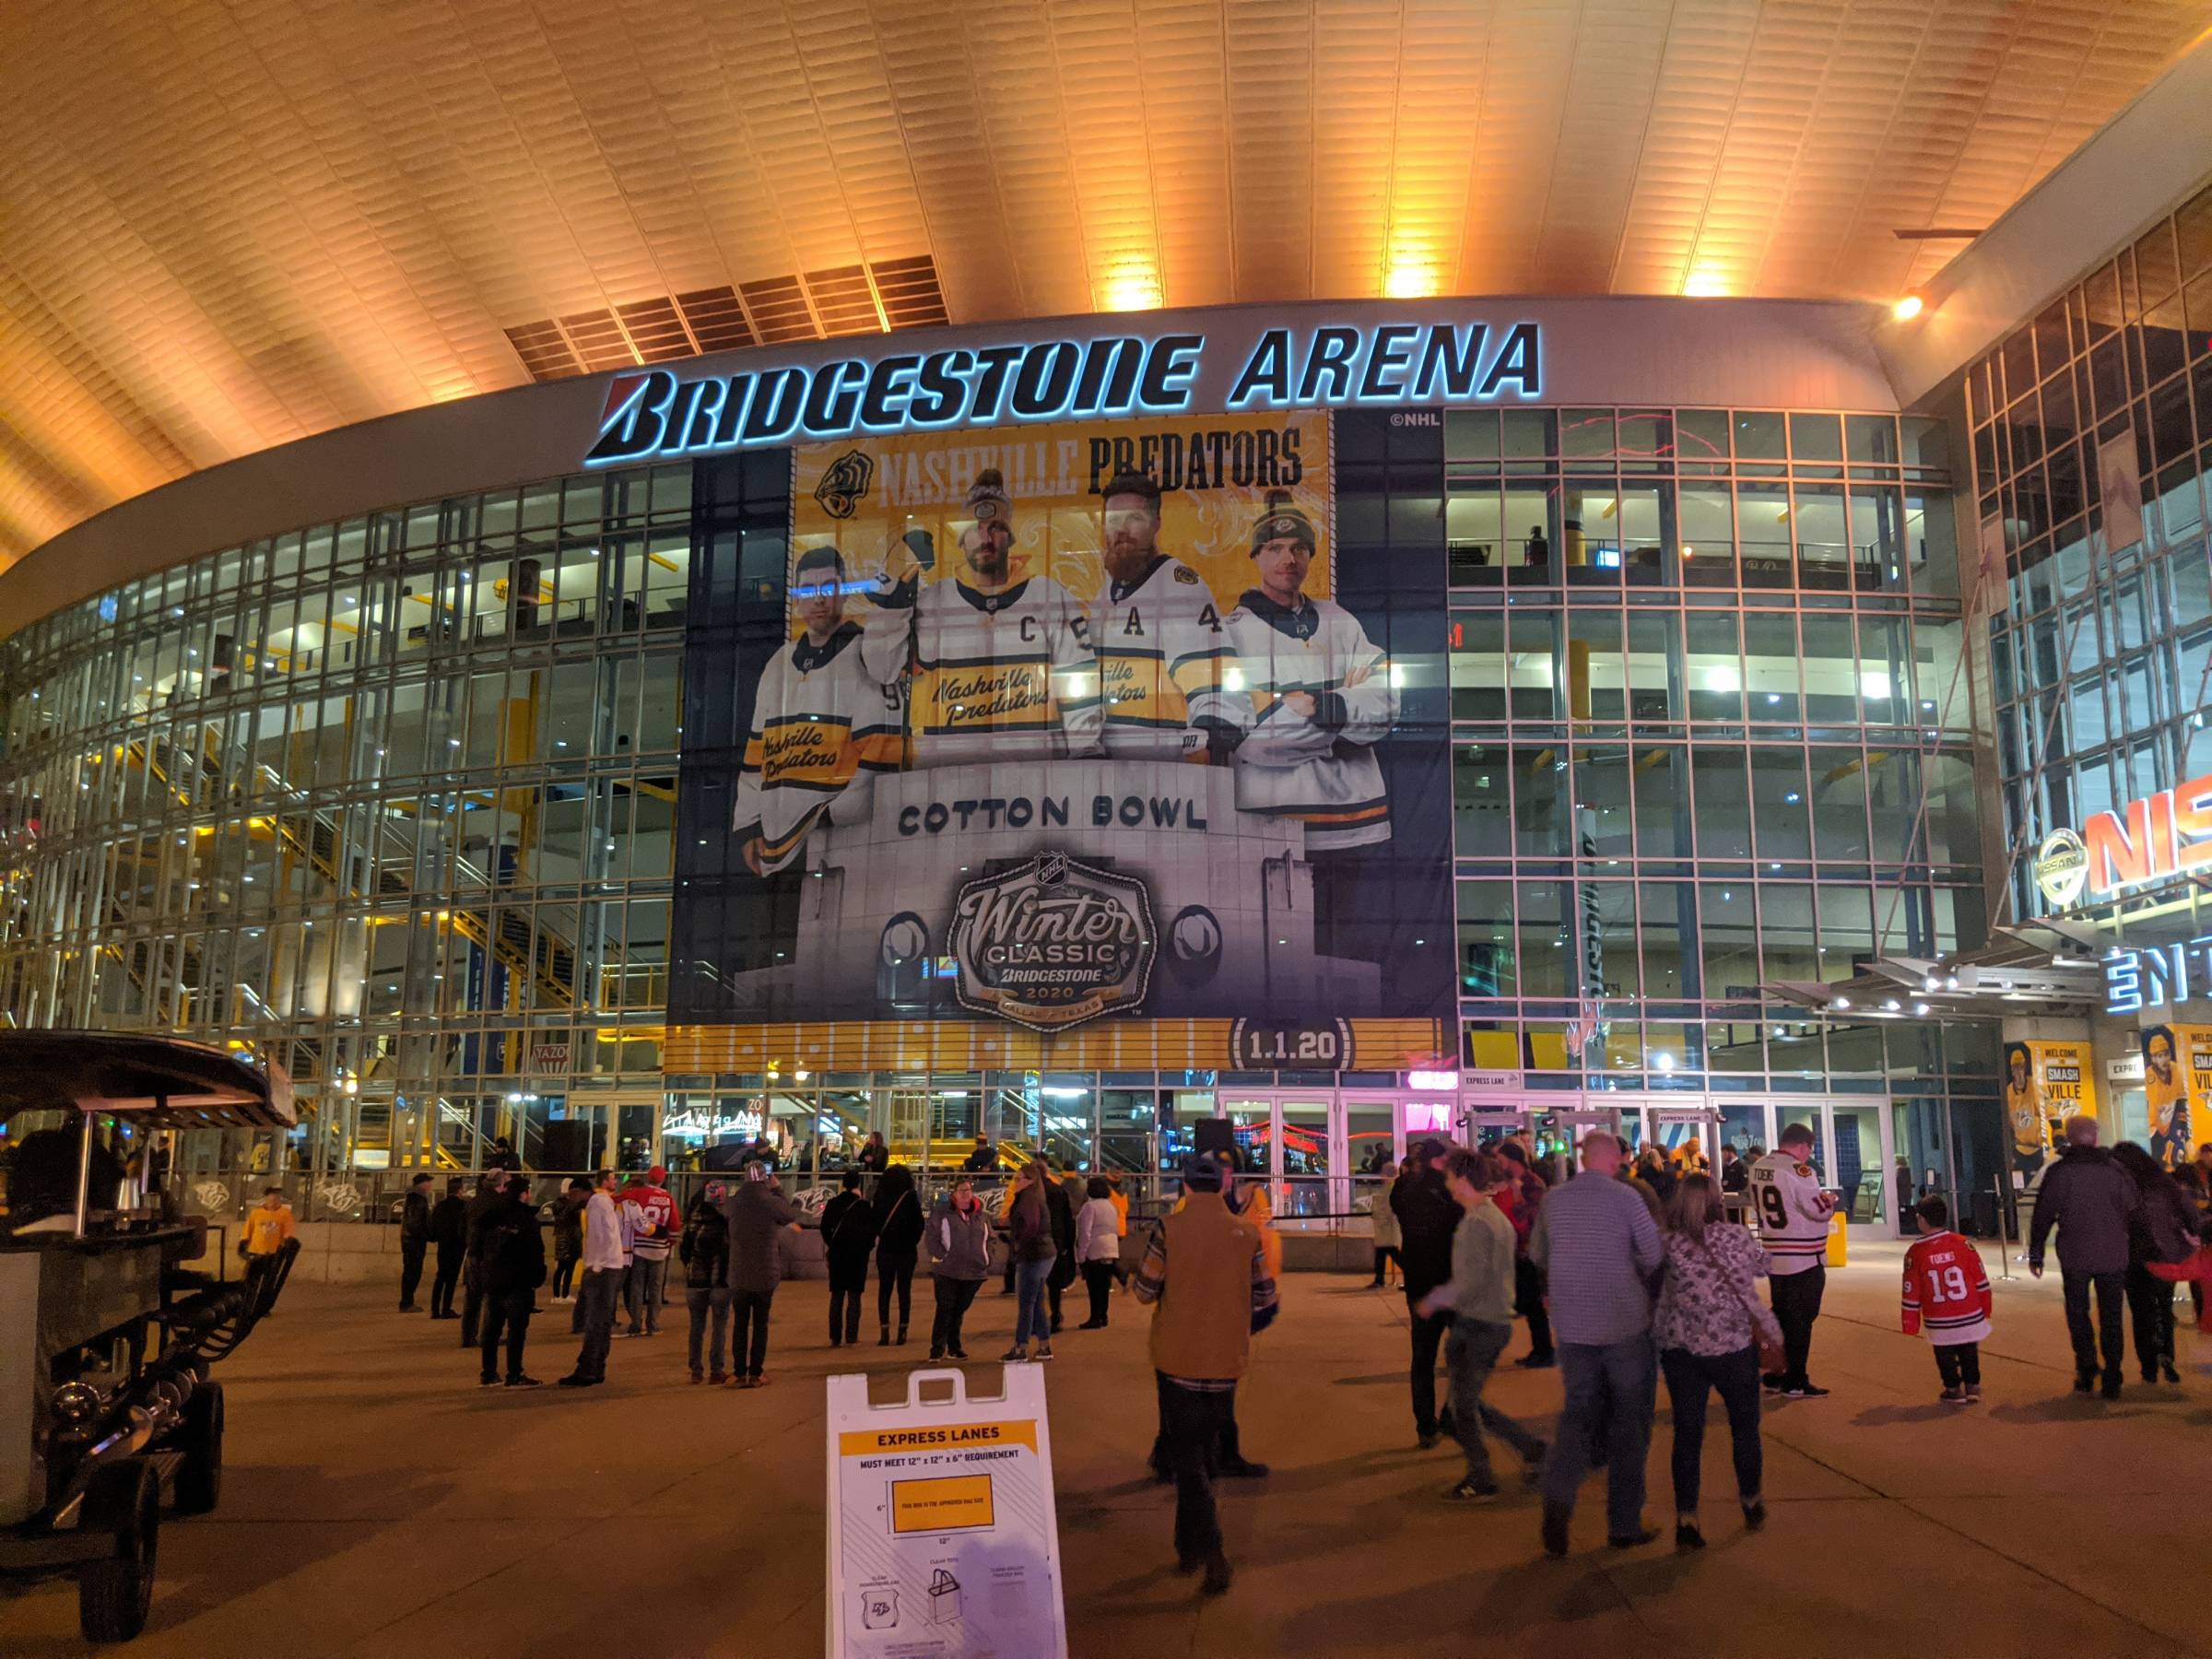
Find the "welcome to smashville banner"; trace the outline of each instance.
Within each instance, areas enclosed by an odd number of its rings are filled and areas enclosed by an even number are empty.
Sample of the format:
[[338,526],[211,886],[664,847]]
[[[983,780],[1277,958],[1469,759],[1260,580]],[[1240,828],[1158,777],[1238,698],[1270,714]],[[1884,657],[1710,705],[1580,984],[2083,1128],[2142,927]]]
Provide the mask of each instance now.
[[[585,465],[601,466],[786,443],[1018,423],[1188,414],[1208,372],[1207,336],[1200,332],[1057,338],[949,347],[924,353],[895,351],[684,380],[666,369],[614,377]],[[1542,332],[1531,322],[1495,327],[1484,323],[1384,323],[1369,326],[1271,327],[1227,350],[1236,368],[1223,404],[1229,412],[1366,406],[1461,404],[1534,399],[1542,394]]]

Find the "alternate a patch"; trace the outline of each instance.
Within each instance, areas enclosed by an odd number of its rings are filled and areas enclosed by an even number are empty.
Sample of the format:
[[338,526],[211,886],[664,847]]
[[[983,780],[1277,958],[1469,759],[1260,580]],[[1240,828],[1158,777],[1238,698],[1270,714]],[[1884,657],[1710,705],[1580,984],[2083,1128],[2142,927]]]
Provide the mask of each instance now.
[[1805,1178],[1813,1178],[1815,1172],[1812,1167],[1808,1163],[1797,1162],[1794,1166],[1796,1173]]
[[1200,580],[1196,574],[1186,566],[1178,565],[1173,573],[1175,580],[1180,582],[1195,585]]

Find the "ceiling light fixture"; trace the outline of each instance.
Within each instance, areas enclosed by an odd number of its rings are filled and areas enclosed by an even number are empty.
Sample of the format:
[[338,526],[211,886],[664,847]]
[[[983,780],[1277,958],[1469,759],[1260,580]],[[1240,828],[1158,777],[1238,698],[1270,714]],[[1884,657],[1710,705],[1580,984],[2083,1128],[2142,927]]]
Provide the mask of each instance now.
[[1907,293],[1895,301],[1892,308],[1892,316],[1897,322],[1903,323],[1912,321],[1922,313],[1925,303],[1918,293]]

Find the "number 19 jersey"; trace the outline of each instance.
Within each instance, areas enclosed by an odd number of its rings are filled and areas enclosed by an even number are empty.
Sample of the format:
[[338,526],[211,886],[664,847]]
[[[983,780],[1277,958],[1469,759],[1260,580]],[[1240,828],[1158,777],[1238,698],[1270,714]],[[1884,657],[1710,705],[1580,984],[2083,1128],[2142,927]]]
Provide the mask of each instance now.
[[1771,1259],[1770,1274],[1783,1277],[1823,1265],[1830,1216],[1818,1178],[1812,1166],[1778,1150],[1764,1155],[1751,1165],[1747,1187],[1763,1246]]

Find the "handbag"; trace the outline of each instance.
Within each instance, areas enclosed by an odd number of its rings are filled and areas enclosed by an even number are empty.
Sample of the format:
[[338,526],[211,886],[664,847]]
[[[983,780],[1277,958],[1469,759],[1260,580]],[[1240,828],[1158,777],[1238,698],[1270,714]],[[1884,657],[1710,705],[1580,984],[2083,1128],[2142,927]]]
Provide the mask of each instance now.
[[1723,1267],[1707,1249],[1702,1238],[1692,1241],[1700,1253],[1732,1288],[1749,1313],[1761,1373],[1771,1374],[1783,1370],[1787,1362],[1778,1323],[1769,1309]]

